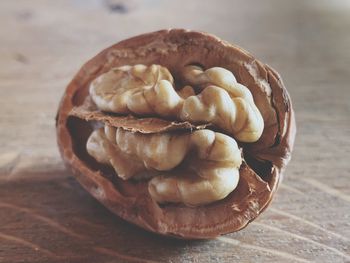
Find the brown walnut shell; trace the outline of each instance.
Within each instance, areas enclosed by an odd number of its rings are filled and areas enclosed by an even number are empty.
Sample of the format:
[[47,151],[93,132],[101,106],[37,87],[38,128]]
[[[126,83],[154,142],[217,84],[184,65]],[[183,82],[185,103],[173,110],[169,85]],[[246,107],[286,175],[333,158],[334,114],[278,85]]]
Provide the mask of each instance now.
[[[150,33],[131,38],[116,44],[104,50],[85,64],[69,84],[60,103],[57,118],[57,140],[62,157],[82,186],[111,211],[126,220],[150,231],[165,235],[191,239],[211,238],[223,234],[240,230],[257,217],[269,204],[281,180],[283,170],[290,158],[295,136],[295,120],[290,98],[279,75],[273,69],[257,60],[247,52],[209,34],[178,29]],[[85,147],[88,136],[96,126],[106,123],[113,126],[146,133],[154,133],[177,129],[201,129],[208,125],[196,126],[189,123],[176,122],[154,118],[139,118],[131,116],[120,116],[103,113],[94,108],[89,99],[88,90],[89,83],[98,76],[114,67],[135,64],[159,64],[168,68],[180,83],[179,70],[189,64],[198,64],[205,68],[217,66],[225,68],[233,72],[239,82],[248,87],[252,93],[256,104],[263,116],[265,128],[261,138],[255,143],[241,143],[244,161],[240,169],[240,180],[236,189],[223,200],[193,208],[178,204],[160,205],[152,200],[147,190],[147,182],[124,181],[118,178],[112,170],[99,164],[87,154]]]

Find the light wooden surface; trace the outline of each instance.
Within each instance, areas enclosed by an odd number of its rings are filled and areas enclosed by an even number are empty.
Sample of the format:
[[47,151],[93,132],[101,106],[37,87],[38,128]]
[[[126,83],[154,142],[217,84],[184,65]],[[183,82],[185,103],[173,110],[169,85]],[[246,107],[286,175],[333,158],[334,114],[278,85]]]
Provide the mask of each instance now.
[[[350,262],[350,90],[349,86],[350,68],[350,3],[346,1],[309,0],[289,1],[272,0],[264,1],[184,1],[137,0],[131,1],[73,0],[56,1],[32,0],[23,1],[1,0],[0,5],[0,222],[0,262]],[[298,131],[293,159],[288,168],[285,179],[270,208],[244,230],[215,240],[190,242],[166,239],[150,234],[115,217],[86,193],[64,168],[56,146],[54,119],[59,100],[66,85],[83,63],[102,49],[125,38],[141,33],[170,27],[187,28],[206,31],[239,45],[279,71],[291,95],[296,112]]]

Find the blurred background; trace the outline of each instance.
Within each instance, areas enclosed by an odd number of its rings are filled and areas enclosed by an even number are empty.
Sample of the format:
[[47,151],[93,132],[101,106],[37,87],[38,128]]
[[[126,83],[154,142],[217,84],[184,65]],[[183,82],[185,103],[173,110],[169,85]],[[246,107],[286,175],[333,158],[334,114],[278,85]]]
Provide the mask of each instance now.
[[[166,28],[184,28],[209,32],[238,45],[249,51],[259,59],[276,69],[281,74],[290,93],[297,113],[301,107],[305,118],[311,118],[320,111],[324,111],[323,118],[334,119],[349,113],[348,79],[350,60],[350,0],[315,0],[301,1],[274,0],[256,1],[222,0],[218,2],[211,0],[198,1],[140,0],[64,0],[58,1],[36,0],[22,0],[18,1],[2,0],[0,4],[0,53],[2,64],[0,68],[0,87],[2,92],[1,121],[7,120],[14,111],[23,113],[10,118],[12,122],[21,122],[21,131],[28,130],[23,136],[28,143],[32,137],[47,138],[54,128],[53,119],[60,98],[66,85],[83,63],[103,49],[121,40],[138,34]],[[3,150],[14,150],[14,141],[19,131],[10,131],[2,129],[0,135],[9,139],[1,145]],[[37,140],[35,147],[36,151],[46,151],[47,145],[42,145],[43,140]],[[36,119],[23,118],[24,113],[36,114]],[[329,103],[336,103],[339,107],[331,107]],[[39,129],[29,129],[35,124]],[[14,110],[14,103],[19,107]],[[308,121],[304,125],[312,125]],[[311,143],[305,141],[296,143]],[[298,117],[299,122],[304,121]]]
[[[230,260],[252,261],[303,262],[341,262],[350,261],[350,208],[350,164],[350,89],[349,85],[350,67],[350,0],[263,0],[190,0],[62,0],[58,1],[38,0],[0,0],[0,237],[0,262],[15,262],[26,256],[29,261],[41,262],[46,257],[61,255],[70,262],[93,258],[97,260],[120,259],[119,254],[127,256],[122,260],[138,262],[141,257],[165,262],[212,261],[224,262]],[[247,229],[229,236],[240,243],[222,244],[216,240],[203,243],[180,243],[158,239],[113,217],[80,188],[64,168],[56,146],[54,119],[59,101],[66,86],[83,63],[103,49],[121,40],[139,34],[166,28],[183,28],[208,32],[244,48],[260,60],[276,69],[281,75],[291,96],[296,113],[298,131],[293,159],[288,167],[285,180],[271,208]],[[66,231],[89,237],[77,243]],[[95,243],[107,245],[97,252],[90,247]],[[134,245],[142,249],[134,251]]]

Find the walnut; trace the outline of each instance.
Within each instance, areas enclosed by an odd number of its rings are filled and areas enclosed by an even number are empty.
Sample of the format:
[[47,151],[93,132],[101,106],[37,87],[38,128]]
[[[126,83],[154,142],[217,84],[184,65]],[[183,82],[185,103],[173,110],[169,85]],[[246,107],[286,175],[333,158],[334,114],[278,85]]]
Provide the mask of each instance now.
[[184,238],[209,238],[241,229],[258,216],[269,204],[279,184],[284,167],[290,159],[295,135],[294,115],[289,96],[278,74],[241,49],[208,34],[182,30],[165,30],[143,35],[123,41],[105,50],[85,64],[67,88],[59,108],[57,119],[57,135],[59,148],[65,162],[82,185],[96,198],[114,213],[131,222],[153,232]]

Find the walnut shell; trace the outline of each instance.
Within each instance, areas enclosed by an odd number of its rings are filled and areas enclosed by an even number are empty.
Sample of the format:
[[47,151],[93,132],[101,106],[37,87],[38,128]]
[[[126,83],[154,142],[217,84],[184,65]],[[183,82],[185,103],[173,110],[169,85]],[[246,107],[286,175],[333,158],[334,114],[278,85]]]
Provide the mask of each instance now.
[[[178,29],[149,33],[125,40],[104,50],[85,64],[67,87],[59,107],[56,124],[58,145],[64,161],[84,188],[111,211],[126,220],[152,232],[181,238],[194,239],[210,238],[223,234],[240,230],[257,217],[269,204],[281,180],[283,169],[290,159],[295,136],[295,120],[290,98],[279,75],[273,69],[257,60],[247,52],[209,34]],[[114,67],[135,64],[159,64],[168,68],[176,77],[183,66],[190,64],[197,64],[205,68],[216,66],[225,68],[233,72],[239,82],[247,86],[253,95],[255,103],[263,116],[265,128],[260,139],[254,143],[241,143],[244,161],[240,169],[240,180],[236,189],[223,200],[194,208],[176,204],[159,205],[151,199],[147,189],[147,182],[123,181],[113,174],[112,170],[99,164],[87,154],[85,147],[88,136],[100,122],[134,131],[153,133],[177,129],[201,129],[209,125],[196,126],[189,123],[180,123],[154,118],[140,118],[129,116],[116,116],[107,114],[90,107],[88,96],[88,86],[93,79]]]

